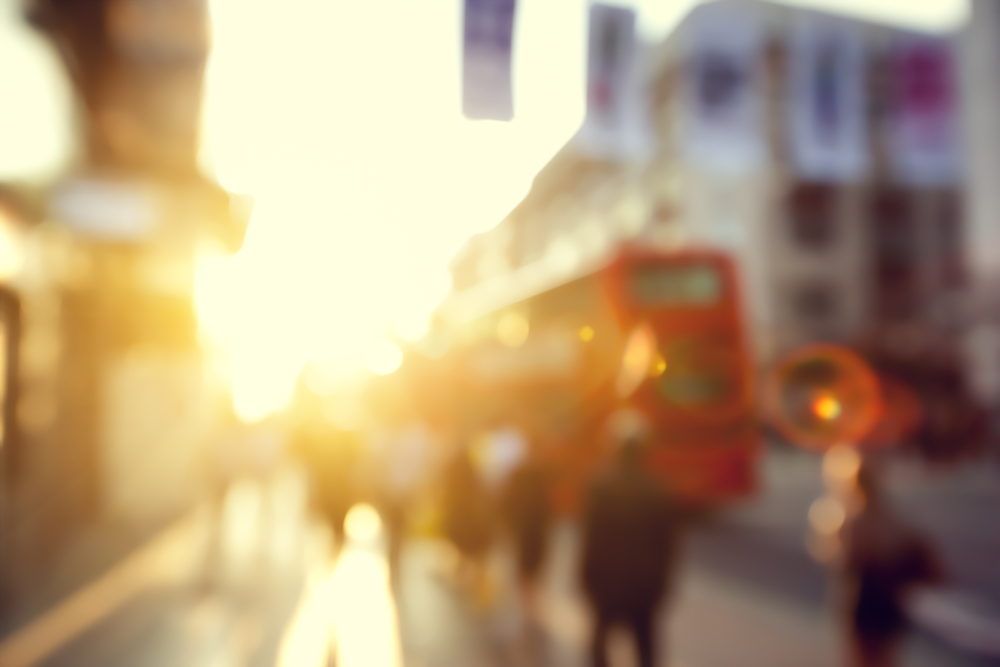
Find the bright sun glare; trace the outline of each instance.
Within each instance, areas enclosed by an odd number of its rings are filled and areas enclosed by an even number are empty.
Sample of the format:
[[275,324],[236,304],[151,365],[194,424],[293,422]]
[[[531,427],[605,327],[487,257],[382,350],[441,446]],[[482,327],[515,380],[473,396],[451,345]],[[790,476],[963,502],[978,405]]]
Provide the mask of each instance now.
[[[229,191],[253,195],[256,203],[243,250],[229,259],[206,252],[198,268],[196,298],[203,329],[221,371],[232,383],[235,409],[245,421],[257,420],[288,403],[301,368],[317,359],[347,378],[365,370],[371,348],[391,338],[417,339],[427,330],[429,314],[450,288],[447,263],[469,235],[493,226],[524,197],[535,174],[573,134],[583,117],[586,0],[539,0],[518,2],[514,70],[516,118],[511,123],[471,122],[460,117],[461,2],[320,2],[316,0],[210,0],[214,47],[206,72],[203,166]],[[882,0],[871,7],[941,26],[964,15],[966,0],[936,0],[903,10],[898,0]],[[640,32],[647,38],[662,36],[697,0],[674,3],[638,0]],[[798,0],[794,3],[827,7],[837,0]],[[849,11],[862,0],[836,3]]]
[[418,339],[427,329],[429,314],[449,290],[448,262],[468,235],[495,225],[526,194],[533,176],[573,133],[583,116],[584,0],[557,0],[526,4],[520,9],[515,67],[517,118],[511,123],[469,122],[459,115],[460,4],[393,1],[378,3],[321,3],[308,0],[211,0],[214,48],[207,72],[204,163],[228,190],[254,195],[256,204],[243,250],[229,259],[205,253],[199,266],[196,298],[203,327],[231,381],[237,414],[251,422],[287,404],[300,370],[311,360],[324,360],[350,374],[352,368],[391,372],[399,362],[386,338]]

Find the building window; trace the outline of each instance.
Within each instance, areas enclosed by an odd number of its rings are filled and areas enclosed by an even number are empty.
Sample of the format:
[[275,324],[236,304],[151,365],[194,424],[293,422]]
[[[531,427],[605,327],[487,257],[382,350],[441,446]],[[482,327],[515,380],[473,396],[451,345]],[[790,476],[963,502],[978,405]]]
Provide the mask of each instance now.
[[965,286],[966,278],[962,247],[963,219],[962,202],[959,192],[950,191],[940,193],[934,218],[935,223],[933,244],[936,254],[935,261],[938,285],[942,289],[955,289]]
[[907,191],[893,188],[884,188],[874,191],[870,204],[870,225],[874,254],[876,312],[880,317],[893,319],[910,317],[917,312],[921,298],[919,267],[919,250],[912,198]]
[[835,320],[838,313],[838,300],[835,288],[827,282],[813,282],[799,287],[793,294],[793,307],[796,317],[801,321],[813,323],[823,323]]
[[802,248],[819,251],[831,247],[836,241],[837,205],[836,191],[832,185],[813,183],[802,183],[793,187],[789,195],[788,204],[788,214],[791,236],[795,243]]

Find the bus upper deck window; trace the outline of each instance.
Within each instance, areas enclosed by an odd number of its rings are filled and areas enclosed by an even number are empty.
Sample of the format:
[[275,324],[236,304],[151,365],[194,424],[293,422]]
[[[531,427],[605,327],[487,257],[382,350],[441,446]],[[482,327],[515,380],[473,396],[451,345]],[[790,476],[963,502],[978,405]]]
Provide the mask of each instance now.
[[717,270],[712,266],[703,264],[678,266],[647,266],[637,268],[632,275],[632,289],[636,298],[643,306],[710,306],[715,304],[722,298],[722,280]]

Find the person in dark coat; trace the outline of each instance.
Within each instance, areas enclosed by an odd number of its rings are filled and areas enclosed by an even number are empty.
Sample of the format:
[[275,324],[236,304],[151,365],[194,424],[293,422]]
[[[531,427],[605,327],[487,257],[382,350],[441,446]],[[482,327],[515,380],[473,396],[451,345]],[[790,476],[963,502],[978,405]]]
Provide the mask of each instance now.
[[943,578],[943,568],[927,540],[903,524],[889,509],[879,493],[870,469],[864,465],[858,473],[857,486],[864,506],[842,529],[844,551],[843,566],[847,587],[847,625],[850,633],[853,663],[859,667],[891,667],[895,664],[898,645],[908,624],[904,609],[904,596],[916,585],[940,582]]
[[455,547],[459,557],[455,564],[454,581],[468,593],[473,603],[482,609],[490,608],[494,600],[494,587],[488,571],[487,558],[493,543],[496,523],[496,511],[494,499],[473,459],[473,449],[467,444],[459,447],[444,471],[442,507],[442,527],[445,535]]
[[468,559],[477,560],[482,559],[492,544],[495,521],[493,503],[487,488],[473,463],[470,449],[466,446],[459,449],[446,469],[444,482],[443,523],[444,532],[461,554]]
[[551,479],[550,469],[534,455],[512,471],[505,487],[503,507],[505,518],[516,545],[519,575],[522,581],[532,581],[537,577],[543,561],[552,512],[550,503]]
[[351,506],[359,500],[356,479],[361,452],[361,440],[357,433],[339,431],[312,423],[297,430],[293,444],[294,449],[305,465],[308,474],[311,499],[314,510],[325,520],[332,530],[335,542],[334,548],[337,553],[345,542],[345,518]]
[[502,507],[504,518],[513,541],[517,556],[519,581],[522,601],[530,616],[537,617],[536,583],[544,560],[552,516],[551,500],[552,472],[538,454],[534,453],[512,471],[505,485]]
[[642,667],[651,667],[654,663],[654,618],[666,588],[674,538],[674,517],[667,494],[659,482],[645,471],[643,461],[646,435],[638,429],[623,437],[615,464],[607,474],[595,480],[588,492],[583,517],[583,586],[595,612],[596,624],[592,640],[592,656],[595,667],[607,665],[605,644],[610,627],[624,624],[633,634]]

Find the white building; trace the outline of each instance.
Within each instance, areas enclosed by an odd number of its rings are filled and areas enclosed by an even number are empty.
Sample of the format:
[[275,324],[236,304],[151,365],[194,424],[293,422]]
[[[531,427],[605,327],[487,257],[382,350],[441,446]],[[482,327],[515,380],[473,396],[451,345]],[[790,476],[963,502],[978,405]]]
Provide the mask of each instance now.
[[[524,271],[571,275],[598,263],[624,241],[667,247],[706,246],[729,249],[740,264],[754,343],[762,362],[782,350],[812,340],[848,341],[879,321],[913,321],[951,330],[962,324],[965,280],[960,180],[957,162],[957,118],[957,66],[950,41],[762,2],[724,0],[696,8],[663,43],[647,50],[641,66],[655,146],[651,159],[633,162],[593,158],[571,143],[540,173],[529,196],[496,228],[471,240],[454,265],[455,291]],[[803,58],[825,57],[802,47],[803,33],[813,45],[818,31],[842,41],[832,85],[841,87],[833,109],[848,136],[831,155],[803,155],[802,121],[797,108]],[[905,47],[922,68],[928,63],[945,141],[929,149],[900,134],[898,64]],[[906,85],[927,88],[926,71],[918,68]],[[718,119],[702,105],[730,99]]]

